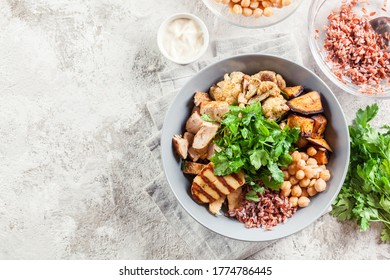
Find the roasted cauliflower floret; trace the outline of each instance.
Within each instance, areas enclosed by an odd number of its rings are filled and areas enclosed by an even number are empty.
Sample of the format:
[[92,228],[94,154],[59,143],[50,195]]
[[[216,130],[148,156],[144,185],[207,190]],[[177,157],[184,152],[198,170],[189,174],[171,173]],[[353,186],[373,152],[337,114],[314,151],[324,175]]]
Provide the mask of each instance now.
[[283,97],[282,95],[277,95],[279,96],[270,97],[264,101],[262,105],[262,109],[265,116],[269,119],[276,121],[280,119],[290,110],[289,106],[287,106],[286,102],[287,102]]
[[244,74],[241,72],[233,72],[230,74],[224,74],[224,80],[216,84],[218,85],[213,85],[210,89],[210,95],[214,100],[219,101],[225,101],[229,103],[229,105],[234,105],[238,103],[237,99],[239,94],[243,92],[242,85]]
[[[248,99],[248,103],[260,102],[271,96],[276,97],[274,96],[279,96],[281,92],[279,88],[275,83],[268,81],[266,81],[258,83],[256,79],[252,79],[254,82],[254,86],[257,86],[256,95],[252,97],[249,96],[251,96],[251,92],[247,92],[249,93],[247,99]],[[249,90],[250,86],[248,86]]]

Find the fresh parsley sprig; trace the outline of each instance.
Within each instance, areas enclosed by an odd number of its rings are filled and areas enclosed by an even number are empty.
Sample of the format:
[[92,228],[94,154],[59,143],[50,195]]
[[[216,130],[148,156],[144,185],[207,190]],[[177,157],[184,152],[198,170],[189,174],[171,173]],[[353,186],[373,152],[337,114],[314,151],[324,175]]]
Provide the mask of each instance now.
[[378,105],[374,104],[358,111],[353,124],[349,126],[351,149],[351,155],[349,169],[346,179],[340,192],[333,206],[332,214],[340,220],[357,220],[361,231],[366,231],[372,222],[382,222],[384,226],[381,235],[381,241],[390,241],[390,134],[390,127],[386,126],[381,130],[372,127],[369,123],[377,114],[378,110]]
[[253,191],[248,193],[247,198],[255,202],[258,198],[255,193],[262,193],[262,187],[257,183],[260,181],[268,188],[278,190],[283,182],[283,174],[279,167],[286,166],[292,162],[289,152],[293,150],[292,143],[297,141],[299,134],[299,129],[294,128],[292,129],[286,126],[282,129],[277,122],[265,118],[262,112],[260,103],[254,103],[242,108],[238,106],[230,106],[229,111],[224,117],[216,136],[215,141],[216,145],[220,147],[221,151],[215,153],[211,160],[214,164],[214,171],[216,175],[222,176],[238,172],[242,169],[245,171],[247,180]]

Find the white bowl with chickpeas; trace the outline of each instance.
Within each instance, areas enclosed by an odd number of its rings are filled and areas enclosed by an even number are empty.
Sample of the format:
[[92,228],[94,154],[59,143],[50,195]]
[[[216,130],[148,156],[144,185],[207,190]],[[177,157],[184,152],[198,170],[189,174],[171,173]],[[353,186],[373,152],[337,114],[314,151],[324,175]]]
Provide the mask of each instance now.
[[[298,232],[314,222],[326,213],[342,187],[348,168],[350,152],[350,148],[348,126],[342,109],[337,99],[330,89],[317,75],[306,68],[288,60],[274,56],[255,54],[250,54],[231,57],[213,64],[203,69],[186,84],[176,96],[165,117],[161,141],[163,166],[167,180],[171,189],[181,205],[195,220],[214,232],[233,239],[248,241],[267,241],[282,238]],[[321,135],[329,145],[327,157],[322,156],[327,153],[324,149],[325,145],[310,137],[306,139],[310,142],[291,153],[292,161],[288,166],[282,167],[284,181],[280,189],[283,198],[288,198],[289,203],[298,210],[288,219],[269,230],[261,228],[248,228],[237,220],[223,215],[216,216],[211,214],[207,206],[198,204],[191,195],[191,187],[193,179],[182,172],[181,159],[176,156],[172,141],[172,136],[181,134],[193,109],[195,92],[208,92],[211,86],[224,78],[225,74],[237,71],[251,75],[263,70],[270,70],[281,75],[289,88],[299,84],[304,90],[288,102],[303,97],[314,91],[319,95],[321,103],[321,114],[327,118],[326,130]],[[292,111],[292,115],[309,119],[313,119],[314,115],[304,114],[304,112]],[[309,144],[315,141],[320,144]],[[298,109],[290,104],[290,108]],[[284,93],[288,92],[285,87]]]
[[262,28],[273,25],[280,22],[293,14],[295,11],[304,0],[203,0],[206,6],[216,15],[220,18],[234,25],[249,28]]

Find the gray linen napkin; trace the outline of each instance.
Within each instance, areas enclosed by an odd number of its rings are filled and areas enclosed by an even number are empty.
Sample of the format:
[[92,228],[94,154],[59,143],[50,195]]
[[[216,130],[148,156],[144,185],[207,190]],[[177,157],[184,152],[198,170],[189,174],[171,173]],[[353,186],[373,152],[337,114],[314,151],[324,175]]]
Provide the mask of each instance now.
[[[236,38],[220,40],[215,42],[215,51],[216,55],[213,59],[196,63],[183,67],[179,67],[162,72],[159,76],[161,85],[162,97],[146,104],[151,117],[156,127],[160,131],[146,141],[145,145],[149,148],[155,158],[161,166],[160,143],[161,131],[165,114],[171,102],[178,91],[186,82],[202,68],[217,60],[233,55],[249,53],[263,53],[281,56],[298,63],[302,63],[299,51],[293,37],[289,34],[270,34],[257,37],[250,37]],[[196,222],[179,204],[170,189],[164,174],[160,173],[145,189],[146,191],[156,203],[168,221],[178,234],[192,251],[193,257],[199,259],[243,259],[248,257],[268,246],[272,242],[246,242],[229,239],[212,232]]]

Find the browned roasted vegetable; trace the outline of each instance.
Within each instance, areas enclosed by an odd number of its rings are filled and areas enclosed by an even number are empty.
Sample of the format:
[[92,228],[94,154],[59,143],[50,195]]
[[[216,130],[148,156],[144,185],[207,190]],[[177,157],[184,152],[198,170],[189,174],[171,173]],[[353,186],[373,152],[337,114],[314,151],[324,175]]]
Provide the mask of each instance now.
[[328,164],[328,151],[324,148],[318,148],[316,155],[313,156],[313,158],[317,160],[318,165],[324,165]]
[[287,87],[283,89],[283,91],[288,99],[291,99],[297,97],[302,93],[304,89],[303,86],[296,86],[292,87]]
[[287,125],[291,128],[295,127],[300,129],[301,133],[301,136],[307,137],[311,137],[313,131],[314,125],[314,120],[310,118],[299,116],[295,114],[291,114],[287,119]]
[[297,142],[294,144],[299,148],[303,148],[307,146],[309,142],[308,141],[305,137],[301,136],[299,136],[299,138]]
[[321,138],[315,139],[317,138],[307,138],[307,140],[311,143],[323,148],[324,148],[330,152],[334,152],[333,151],[325,139]]
[[183,173],[187,174],[198,175],[201,171],[206,165],[204,164],[197,163],[188,161],[184,161],[182,164],[182,169]]
[[314,125],[313,132],[311,137],[314,138],[323,138],[323,136],[325,132],[327,124],[327,120],[325,116],[323,115],[316,115],[311,118],[314,120]]
[[307,115],[321,113],[323,112],[323,108],[321,100],[321,97],[319,93],[315,91],[313,91],[306,94],[293,99],[287,102],[287,104],[290,108],[292,111],[303,114]]

